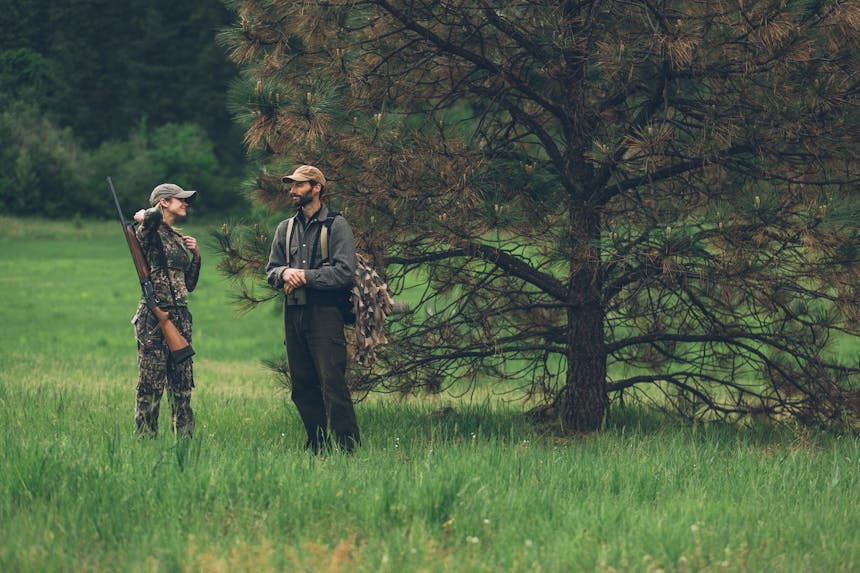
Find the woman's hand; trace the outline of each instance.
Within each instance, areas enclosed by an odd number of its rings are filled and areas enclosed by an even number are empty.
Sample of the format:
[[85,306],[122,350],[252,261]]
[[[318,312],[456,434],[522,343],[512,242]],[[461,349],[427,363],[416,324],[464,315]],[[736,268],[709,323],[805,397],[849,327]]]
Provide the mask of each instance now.
[[199,256],[200,254],[199,246],[196,238],[189,236],[183,236],[182,238],[185,243],[185,246],[195,254]]
[[138,223],[143,223],[145,214],[145,210],[143,209],[139,209],[133,216],[134,221]]

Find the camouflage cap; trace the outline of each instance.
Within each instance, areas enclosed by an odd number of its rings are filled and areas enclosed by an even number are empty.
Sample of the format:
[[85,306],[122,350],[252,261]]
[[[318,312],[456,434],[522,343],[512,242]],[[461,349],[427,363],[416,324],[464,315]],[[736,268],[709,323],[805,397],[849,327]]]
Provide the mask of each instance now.
[[152,191],[150,197],[150,204],[155,207],[161,199],[177,198],[186,199],[190,204],[197,192],[193,190],[185,190],[177,185],[170,183],[164,183],[155,187]]
[[326,184],[326,180],[323,174],[318,168],[308,165],[303,165],[295,169],[295,170],[292,174],[283,176],[281,182],[288,183],[295,181],[303,182],[312,180],[320,184],[324,187]]

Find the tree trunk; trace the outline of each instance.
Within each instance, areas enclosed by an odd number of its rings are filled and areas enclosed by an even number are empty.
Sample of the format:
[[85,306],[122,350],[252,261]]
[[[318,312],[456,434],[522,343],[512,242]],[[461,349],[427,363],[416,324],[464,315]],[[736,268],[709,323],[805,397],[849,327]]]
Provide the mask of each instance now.
[[606,355],[604,325],[604,311],[601,301],[601,281],[599,244],[600,236],[600,217],[594,210],[573,207],[570,212],[571,236],[574,247],[571,257],[572,266],[569,284],[569,306],[567,314],[567,372],[565,385],[560,392],[557,401],[557,410],[564,428],[573,431],[594,431],[600,429],[608,412],[609,402],[606,387]]
[[568,311],[568,335],[566,384],[559,394],[558,401],[558,411],[565,430],[586,432],[599,430],[608,412],[609,402],[606,387],[606,355],[603,326],[603,312],[598,300],[584,307],[573,308]]

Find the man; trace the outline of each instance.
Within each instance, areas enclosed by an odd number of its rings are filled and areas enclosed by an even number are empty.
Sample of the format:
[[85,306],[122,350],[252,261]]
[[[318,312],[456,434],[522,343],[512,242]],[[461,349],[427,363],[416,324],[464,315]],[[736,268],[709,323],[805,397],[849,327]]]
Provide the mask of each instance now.
[[[307,434],[306,448],[317,454],[329,447],[329,429],[334,435],[337,446],[349,453],[360,443],[353,403],[345,380],[347,359],[342,308],[347,301],[353,284],[356,261],[354,235],[346,219],[339,215],[333,216],[321,201],[327,181],[320,169],[304,164],[282,178],[283,182],[291,185],[290,194],[298,211],[291,224],[289,219],[281,222],[275,232],[266,272],[269,285],[286,293],[284,313],[286,349],[292,386],[291,397],[303,421]],[[322,260],[321,232],[324,226],[328,226],[328,259]]]

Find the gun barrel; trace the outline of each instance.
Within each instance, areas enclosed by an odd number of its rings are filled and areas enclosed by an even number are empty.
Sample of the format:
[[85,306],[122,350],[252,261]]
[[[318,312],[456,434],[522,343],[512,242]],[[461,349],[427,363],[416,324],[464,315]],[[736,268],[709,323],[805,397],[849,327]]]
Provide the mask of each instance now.
[[111,177],[109,175],[106,179],[114,201],[121,223],[123,227],[128,227],[124,217],[120,206],[118,200],[112,181]]

